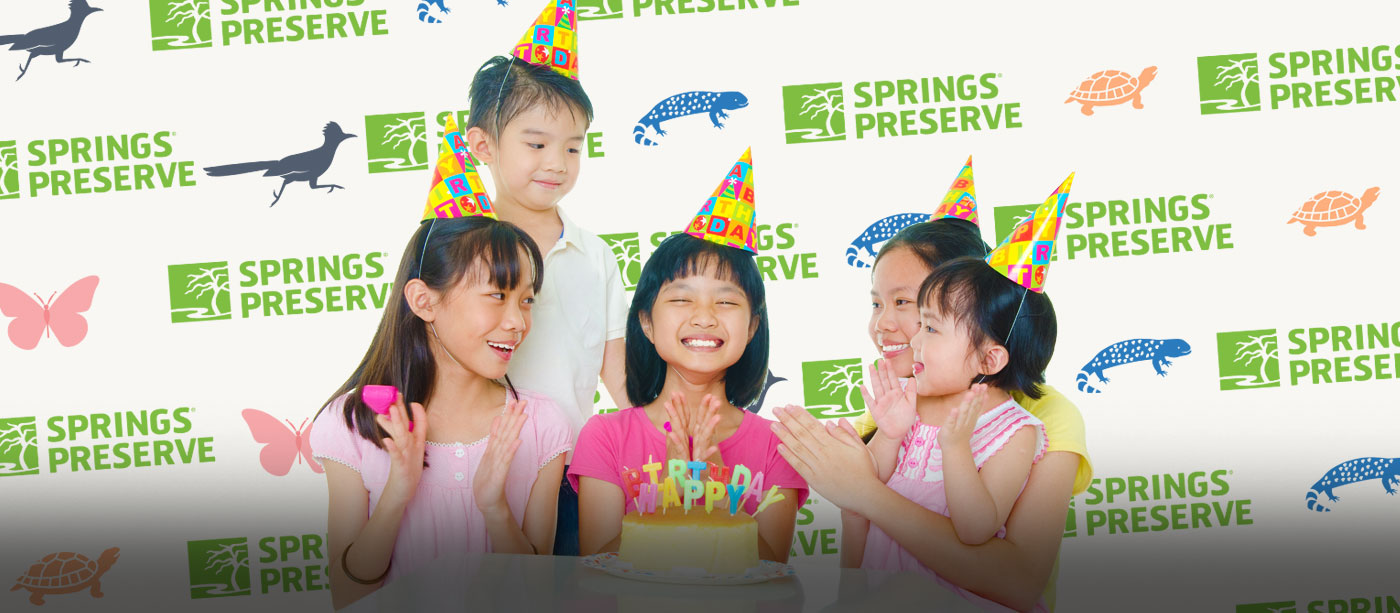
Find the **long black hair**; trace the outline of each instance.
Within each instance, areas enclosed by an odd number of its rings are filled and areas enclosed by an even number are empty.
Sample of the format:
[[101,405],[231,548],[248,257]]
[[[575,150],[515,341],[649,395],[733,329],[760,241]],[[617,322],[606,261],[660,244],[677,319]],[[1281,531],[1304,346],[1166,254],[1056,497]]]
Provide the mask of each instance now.
[[753,255],[743,250],[677,233],[665,239],[643,267],[628,314],[625,342],[626,392],[632,404],[643,406],[655,400],[663,389],[668,367],[644,333],[641,322],[643,316],[650,320],[651,312],[660,289],[668,282],[708,271],[717,278],[732,281],[746,294],[756,329],[739,360],[726,371],[724,379],[727,400],[736,407],[747,407],[761,392],[766,379],[769,356],[769,329],[764,285]]
[[415,277],[434,290],[445,293],[460,282],[473,283],[485,279],[498,288],[512,290],[526,283],[538,294],[541,288],[543,261],[537,245],[519,226],[485,217],[476,216],[456,219],[436,219],[423,222],[405,247],[388,303],[367,352],[349,377],[328,399],[325,406],[348,394],[343,406],[343,417],[347,425],[380,447],[385,434],[374,420],[374,412],[364,404],[359,392],[363,384],[395,385],[403,395],[405,406],[413,402],[424,403],[432,394],[437,370],[427,324],[412,311],[404,294],[405,285]]

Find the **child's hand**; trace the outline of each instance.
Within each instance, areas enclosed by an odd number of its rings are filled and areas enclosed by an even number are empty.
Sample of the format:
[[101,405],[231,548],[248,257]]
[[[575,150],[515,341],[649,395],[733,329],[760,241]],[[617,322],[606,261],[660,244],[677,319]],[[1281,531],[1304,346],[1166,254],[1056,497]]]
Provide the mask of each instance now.
[[876,363],[871,363],[867,370],[870,374],[866,381],[870,384],[869,390],[865,385],[861,385],[861,392],[866,404],[869,408],[881,435],[892,440],[902,441],[916,420],[916,387],[912,382],[902,390],[892,368],[879,369]]
[[667,444],[667,460],[678,459],[685,462],[689,462],[691,458],[690,445],[690,432],[689,428],[690,412],[685,406],[684,395],[679,392],[674,392],[669,400],[663,403],[669,419],[669,427],[666,434]]
[[718,411],[720,407],[720,401],[708,393],[702,400],[701,405],[692,415],[691,419],[692,437],[691,450],[692,456],[691,460],[708,462],[711,457],[718,453],[718,446],[711,444],[717,424],[721,421]]
[[510,465],[520,444],[519,435],[528,416],[524,413],[525,401],[513,398],[507,401],[503,414],[494,418],[491,427],[490,438],[473,480],[473,495],[477,506],[485,516],[508,511],[504,489]]
[[399,393],[394,404],[390,406],[388,414],[375,416],[376,423],[389,434],[383,441],[384,448],[390,457],[390,471],[381,500],[386,499],[395,504],[406,505],[415,493],[422,474],[428,425],[425,408],[419,403],[412,403],[414,431],[409,431],[408,413],[403,405],[403,395]]
[[962,395],[960,406],[951,411],[937,433],[938,440],[941,448],[947,450],[952,447],[966,447],[970,445],[970,440],[982,411],[982,407],[986,394],[987,384],[975,384]]

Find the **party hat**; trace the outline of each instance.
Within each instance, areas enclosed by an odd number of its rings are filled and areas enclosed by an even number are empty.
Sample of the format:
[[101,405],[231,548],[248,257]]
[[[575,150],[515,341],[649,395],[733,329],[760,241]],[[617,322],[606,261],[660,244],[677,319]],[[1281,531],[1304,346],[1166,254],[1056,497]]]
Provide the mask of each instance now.
[[578,81],[577,34],[574,0],[549,0],[548,4],[534,23],[512,50],[512,56],[533,64],[549,67],[566,76]]
[[987,256],[986,261],[999,272],[1029,290],[1043,292],[1046,273],[1054,251],[1054,242],[1058,232],[1074,175],[1072,174],[1028,217],[1019,222],[1008,236]]
[[968,160],[962,168],[939,206],[931,216],[930,221],[949,217],[963,219],[978,224],[972,166],[972,159],[970,155]]
[[711,196],[710,196],[685,230],[686,234],[709,241],[756,253],[754,234],[756,230],[751,148],[746,150]]
[[422,219],[480,216],[496,218],[491,201],[475,168],[476,163],[454,119],[449,115],[444,128],[444,143],[435,167],[429,197]]

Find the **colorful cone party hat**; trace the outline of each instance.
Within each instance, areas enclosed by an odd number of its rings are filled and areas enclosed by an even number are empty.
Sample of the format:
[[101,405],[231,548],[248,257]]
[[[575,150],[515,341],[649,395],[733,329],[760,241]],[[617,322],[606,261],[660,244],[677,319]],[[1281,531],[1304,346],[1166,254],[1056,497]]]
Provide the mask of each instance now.
[[473,216],[483,216],[496,218],[489,196],[475,167],[476,163],[454,119],[449,116],[444,129],[444,145],[436,164],[426,207],[422,219],[444,218],[448,219]]
[[550,0],[538,18],[512,50],[512,56],[529,63],[549,67],[566,76],[578,81],[577,34],[574,0]]
[[1043,292],[1046,274],[1054,249],[1054,242],[1058,232],[1074,175],[1072,174],[1027,218],[1018,223],[1007,237],[987,256],[986,261],[999,272],[1013,281],[1032,291]]
[[724,180],[714,191],[685,230],[687,235],[755,253],[755,234],[756,228],[751,149],[747,149],[731,169]]
[[978,224],[972,166],[972,159],[970,155],[968,160],[962,168],[939,206],[931,216],[929,221],[950,217],[962,219]]

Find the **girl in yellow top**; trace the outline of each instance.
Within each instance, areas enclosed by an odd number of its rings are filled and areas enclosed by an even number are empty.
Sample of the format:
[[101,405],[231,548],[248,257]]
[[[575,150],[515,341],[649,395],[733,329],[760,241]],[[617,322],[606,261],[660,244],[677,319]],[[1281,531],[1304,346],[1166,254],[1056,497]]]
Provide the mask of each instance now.
[[[1087,489],[1092,477],[1082,417],[1072,403],[1052,387],[1041,385],[1044,394],[1038,400],[1015,394],[1015,401],[1044,423],[1048,444],[1044,458],[1033,467],[1026,486],[1006,522],[1006,535],[979,545],[962,544],[948,518],[927,510],[886,487],[868,467],[871,461],[856,436],[868,440],[875,431],[874,419],[867,412],[849,432],[828,422],[825,428],[801,411],[776,411],[782,423],[777,429],[793,465],[814,490],[842,508],[841,566],[853,568],[861,566],[863,547],[857,546],[873,521],[899,542],[919,544],[905,547],[927,567],[960,587],[1015,609],[1030,610],[1041,598],[1053,608],[1059,545],[1071,496]],[[946,218],[907,226],[888,241],[878,253],[872,275],[872,314],[867,330],[882,359],[880,368],[891,368],[900,379],[912,376],[913,358],[908,344],[919,326],[917,294],[922,281],[942,262],[961,256],[983,256],[989,251],[975,224],[960,219]]]

